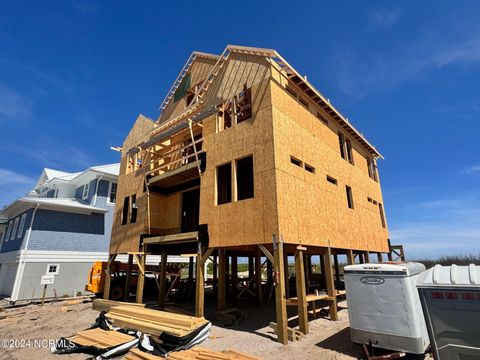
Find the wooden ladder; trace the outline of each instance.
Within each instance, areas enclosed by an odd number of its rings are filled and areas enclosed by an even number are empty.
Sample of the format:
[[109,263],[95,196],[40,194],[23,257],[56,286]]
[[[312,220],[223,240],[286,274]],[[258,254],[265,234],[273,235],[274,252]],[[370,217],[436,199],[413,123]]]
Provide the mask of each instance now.
[[175,80],[173,84],[159,108],[161,112],[166,108],[169,102],[182,82],[185,76],[188,72],[190,68],[197,56],[197,52],[193,52],[188,59],[186,63]]

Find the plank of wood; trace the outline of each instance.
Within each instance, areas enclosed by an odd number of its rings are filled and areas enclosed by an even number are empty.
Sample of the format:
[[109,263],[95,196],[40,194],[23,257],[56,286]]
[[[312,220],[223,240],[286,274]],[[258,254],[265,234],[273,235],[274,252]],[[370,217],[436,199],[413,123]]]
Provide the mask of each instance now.
[[82,346],[94,346],[102,349],[120,345],[128,342],[136,338],[135,337],[115,331],[109,331],[103,330],[99,328],[90,329],[78,332],[73,336],[68,339],[73,342]]
[[98,311],[104,311],[109,312],[112,307],[117,306],[128,306],[141,307],[145,307],[145,304],[133,303],[118,301],[102,299],[94,299],[92,303],[92,309]]

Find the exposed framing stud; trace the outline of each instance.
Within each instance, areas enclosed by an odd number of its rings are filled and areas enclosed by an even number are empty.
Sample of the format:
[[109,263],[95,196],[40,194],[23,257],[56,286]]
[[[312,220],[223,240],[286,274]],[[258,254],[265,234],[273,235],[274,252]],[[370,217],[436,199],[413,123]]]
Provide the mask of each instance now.
[[283,247],[283,243],[281,237],[278,243],[275,235],[273,235],[274,266],[275,276],[274,275],[275,284],[276,311],[277,331],[278,341],[283,344],[288,344],[288,322],[286,306],[285,283],[285,273]]
[[297,300],[299,323],[299,327],[301,332],[305,334],[309,334],[308,321],[308,317],[306,297],[305,270],[303,254],[303,250],[297,250],[295,253],[295,268],[296,286]]
[[164,308],[165,301],[166,285],[166,279],[167,259],[167,255],[165,249],[162,253],[161,257],[159,281],[159,291],[158,304],[160,308]]
[[114,261],[117,255],[115,254],[110,254],[106,269],[105,270],[105,279],[103,297],[104,299],[108,300],[110,295],[111,280],[111,276],[110,272],[111,268],[111,265]]
[[338,320],[336,293],[335,284],[334,280],[332,264],[332,256],[331,249],[332,248],[328,247],[323,255],[325,268],[326,278],[327,292],[330,299],[329,301],[330,305],[329,308],[330,318],[333,322]]

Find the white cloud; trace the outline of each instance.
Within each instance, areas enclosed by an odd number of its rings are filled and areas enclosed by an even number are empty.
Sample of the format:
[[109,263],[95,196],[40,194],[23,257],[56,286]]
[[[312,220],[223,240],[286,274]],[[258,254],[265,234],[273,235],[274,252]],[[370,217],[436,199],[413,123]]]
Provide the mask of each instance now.
[[392,51],[381,49],[376,52],[362,53],[363,49],[343,49],[335,61],[340,65],[337,74],[339,85],[342,91],[353,98],[361,98],[370,93],[381,91],[405,81],[418,78],[429,72],[451,65],[457,64],[466,65],[480,63],[480,27],[468,28],[465,33],[448,36],[431,31],[422,31],[416,40],[406,42],[404,46]]
[[11,184],[21,185],[34,184],[36,180],[31,177],[23,175],[7,169],[4,169],[0,168],[0,186],[10,185]]
[[374,29],[382,29],[390,27],[397,23],[403,12],[399,6],[394,8],[375,11],[371,16],[370,19],[371,24]]
[[454,254],[480,254],[480,208],[480,193],[473,193],[466,196],[454,195],[450,198],[444,198],[416,203],[404,208],[407,220],[399,221],[391,220],[390,234],[392,243],[399,243],[404,245],[408,257],[423,258]]
[[11,120],[21,120],[30,117],[32,113],[32,104],[24,98],[14,90],[4,85],[0,85],[0,120],[3,118]]
[[11,170],[0,168],[0,184],[1,188],[0,197],[0,208],[5,205],[11,202],[16,198],[23,196],[31,190],[36,183],[36,179],[29,176],[24,175]]
[[480,165],[473,165],[469,167],[464,171],[469,174],[476,173],[480,173]]

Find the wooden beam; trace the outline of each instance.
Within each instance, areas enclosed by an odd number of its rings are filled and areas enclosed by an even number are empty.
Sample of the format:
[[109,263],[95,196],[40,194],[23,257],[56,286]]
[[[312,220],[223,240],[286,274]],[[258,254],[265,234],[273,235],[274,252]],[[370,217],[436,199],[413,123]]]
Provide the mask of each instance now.
[[379,263],[383,262],[383,256],[381,252],[377,252],[377,260]]
[[254,277],[254,266],[255,268],[254,262],[254,258],[253,256],[249,256],[248,259],[248,278],[251,279]]
[[198,244],[199,249],[198,250],[196,262],[196,289],[195,312],[195,317],[203,317],[204,315],[204,267],[202,262],[203,258],[200,244]]
[[285,269],[284,273],[285,279],[285,288],[286,298],[289,298],[290,296],[289,276],[288,255],[288,254],[286,250],[284,252],[284,265]]
[[335,280],[337,283],[340,282],[340,275],[338,259],[338,255],[336,253],[334,256],[333,254],[334,260],[335,278]]
[[365,259],[365,263],[370,263],[370,256],[369,251],[365,251],[367,252],[364,252]]
[[286,307],[285,284],[285,277],[284,273],[285,269],[284,265],[283,242],[281,241],[277,243],[276,236],[273,234],[274,263],[275,274],[274,278],[275,284],[276,311],[277,329],[278,341],[283,344],[288,344],[288,334],[287,330],[288,326],[288,321]]
[[258,247],[255,251],[255,256],[254,260],[255,264],[255,269],[254,273],[255,279],[255,290],[257,302],[257,306],[261,306],[263,303],[262,282],[262,272],[261,255],[261,251]]
[[133,263],[133,255],[129,253],[128,258],[127,269],[125,281],[124,298],[125,301],[128,300],[130,291],[131,274]]
[[274,257],[268,250],[265,246],[260,244],[258,247],[267,258],[273,265],[274,262]]
[[159,281],[159,291],[158,304],[160,308],[163,308],[165,303],[166,283],[166,279],[167,259],[167,255],[165,249],[162,253],[161,257]]
[[238,257],[235,255],[232,256],[231,269],[231,296],[233,303],[236,303],[237,299],[238,281]]
[[218,252],[219,259],[218,283],[218,297],[217,310],[224,310],[226,306],[225,300],[226,288],[226,253],[225,249],[219,249]]
[[114,261],[117,255],[115,254],[109,254],[109,259],[107,263],[107,267],[105,271],[105,280],[103,292],[103,299],[108,300],[110,295],[111,280],[111,276],[110,271],[112,262]]
[[134,253],[133,255],[135,259],[140,272],[144,277],[145,273],[144,260],[143,263],[141,258],[145,255]]
[[295,254],[295,270],[296,284],[297,302],[299,322],[299,327],[301,332],[305,334],[309,334],[308,321],[308,317],[306,297],[306,290],[304,266],[303,251],[298,249]]
[[351,249],[347,250],[347,261],[348,265],[352,265],[355,264],[355,260],[354,256],[353,251],[354,250]]
[[136,298],[136,302],[139,303],[143,303],[144,284],[145,282],[145,273],[144,268],[145,270],[146,255],[144,254],[142,255],[134,254],[135,259],[136,257],[138,267],[139,267],[140,272],[138,275],[137,285]]
[[213,248],[208,248],[203,255],[201,259],[201,265],[203,266],[215,249]]
[[331,249],[332,248],[328,247],[326,252],[327,253],[323,254],[325,269],[326,276],[327,292],[328,296],[333,299],[329,301],[330,305],[329,308],[330,316],[330,320],[334,321],[338,320],[335,285],[332,266],[332,260]]
[[194,264],[194,259],[191,255],[191,257],[189,257],[189,262],[188,275],[188,279],[189,283],[193,282]]

